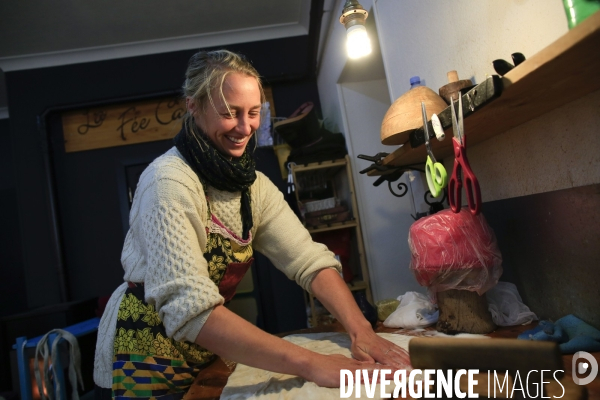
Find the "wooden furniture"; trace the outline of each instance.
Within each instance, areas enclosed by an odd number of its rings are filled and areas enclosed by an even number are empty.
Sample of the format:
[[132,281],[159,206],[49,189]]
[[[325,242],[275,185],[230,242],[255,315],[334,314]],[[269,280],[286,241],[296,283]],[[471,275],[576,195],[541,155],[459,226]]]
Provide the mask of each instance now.
[[[228,378],[235,369],[236,364],[219,358],[199,373],[188,393],[184,396],[184,400],[208,400],[219,399]],[[565,400],[570,393],[581,394],[581,387],[575,387],[572,378],[572,364],[573,354],[560,355],[563,363],[564,375],[561,382],[565,387]],[[501,327],[487,335],[494,339],[504,339],[515,338],[523,332],[534,328],[538,324],[535,322],[530,324],[507,327]],[[344,332],[343,328],[339,321],[327,326],[301,330],[277,335],[281,337],[291,334],[314,333],[327,331],[332,332]],[[597,379],[585,386],[584,392],[580,398],[585,399],[586,393],[588,399],[600,399],[600,379]],[[405,330],[399,330],[391,328],[385,328],[380,321],[375,332],[408,334]],[[558,391],[553,392],[556,398],[560,398],[563,390],[557,385],[551,389]],[[600,364],[600,352],[593,352],[593,356]],[[547,391],[544,396],[548,396]]]
[[[350,230],[350,256],[348,262],[354,278],[351,282],[347,282],[349,289],[354,292],[359,291],[364,291],[368,302],[373,303],[371,291],[360,222],[351,170],[350,158],[347,154],[343,159],[319,162],[302,165],[291,164],[291,170],[295,186],[295,192],[299,207],[303,209],[307,193],[312,190],[321,194],[328,193],[346,205],[350,214],[348,219],[344,221],[331,223],[323,222],[316,225],[305,225],[313,237],[324,232],[332,232],[336,231],[342,233],[342,230]],[[311,323],[313,327],[319,325],[314,296],[306,293],[307,301],[311,310]],[[326,185],[326,189],[314,189],[319,186]]]
[[[546,113],[554,109],[600,89],[600,80],[597,75],[600,65],[600,11],[591,16],[550,45],[517,66],[502,77],[503,88],[501,96],[465,118],[464,125],[469,147],[482,142]],[[393,166],[404,166],[423,163],[426,158],[425,146],[411,147],[408,137],[404,144],[384,159],[382,164]],[[453,155],[452,138],[452,129],[448,127],[444,141],[431,140],[432,150],[439,160]],[[382,175],[378,170],[372,170],[367,175]]]
[[[570,375],[565,374],[562,356],[556,343],[547,341],[528,341],[511,338],[495,338],[495,340],[471,340],[447,338],[416,338],[410,341],[409,348],[412,367],[416,369],[434,369],[438,371],[476,369],[480,372],[473,375],[477,383],[473,388],[473,392],[484,398],[510,398],[513,393],[517,396],[524,393],[530,394],[532,398],[561,398],[567,400],[582,400],[587,398],[587,388],[576,385]],[[461,376],[459,385],[464,393],[469,387],[466,376]]]

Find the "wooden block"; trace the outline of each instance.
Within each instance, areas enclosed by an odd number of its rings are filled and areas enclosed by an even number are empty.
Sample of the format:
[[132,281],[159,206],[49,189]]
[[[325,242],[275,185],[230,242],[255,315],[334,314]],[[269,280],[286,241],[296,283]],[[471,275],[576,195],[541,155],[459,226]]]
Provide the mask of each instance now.
[[[564,371],[563,359],[557,343],[546,341],[531,341],[515,339],[465,339],[418,337],[409,341],[409,351],[412,367],[416,369],[456,370],[461,369],[479,369],[480,373],[473,376],[478,382],[473,391],[479,394],[481,398],[510,398],[513,386],[519,388],[527,385],[527,373],[534,371],[529,377],[529,389],[532,397],[541,386],[542,378],[538,371],[546,371],[543,378],[544,384],[543,398],[559,398],[566,400],[583,400],[588,398],[588,392],[585,386],[576,385],[569,374],[554,371]],[[462,376],[460,380],[461,391],[466,392],[468,388],[466,376]],[[519,382],[515,383],[517,370],[519,374]],[[514,391],[515,397],[523,393],[520,391]],[[494,383],[496,387],[495,397],[493,391]],[[504,385],[504,389],[500,390],[500,385]],[[536,398],[542,398],[539,392]],[[540,384],[536,388],[534,384]]]
[[459,80],[457,71],[453,70],[447,73],[447,77],[449,83],[439,88],[438,92],[448,105],[451,103],[451,99],[458,102],[458,97],[461,90],[474,85],[471,80]]
[[[418,369],[478,369],[482,371],[492,370],[508,372],[514,375],[515,371],[548,370],[564,370],[561,354],[557,344],[553,342],[543,341],[531,341],[515,339],[467,339],[418,337],[409,341],[409,351],[412,367]],[[557,375],[560,379],[563,375]]]
[[487,299],[483,296],[479,296],[476,292],[472,292],[467,290],[448,290],[437,293],[438,306],[439,310],[439,318],[436,327],[438,331],[450,334],[461,333],[485,334],[491,332],[496,329],[496,325],[493,323],[491,315],[488,309]]

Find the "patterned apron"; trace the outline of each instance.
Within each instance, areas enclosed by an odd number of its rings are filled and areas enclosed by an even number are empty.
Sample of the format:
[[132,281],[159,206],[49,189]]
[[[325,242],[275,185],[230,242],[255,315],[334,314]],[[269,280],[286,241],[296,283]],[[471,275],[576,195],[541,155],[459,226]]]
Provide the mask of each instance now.
[[[181,399],[187,391],[200,371],[216,358],[214,354],[194,343],[183,341],[176,341],[166,336],[165,328],[154,306],[144,302],[144,283],[130,283],[119,307],[114,345],[112,394],[114,398],[131,398],[144,399],[157,398],[162,400]],[[207,226],[207,247],[203,255],[207,261],[210,279],[217,285],[226,303],[233,298],[237,286],[251,265],[253,252],[251,245],[251,236],[245,241],[241,239],[221,223],[211,212],[207,195],[209,222]]]

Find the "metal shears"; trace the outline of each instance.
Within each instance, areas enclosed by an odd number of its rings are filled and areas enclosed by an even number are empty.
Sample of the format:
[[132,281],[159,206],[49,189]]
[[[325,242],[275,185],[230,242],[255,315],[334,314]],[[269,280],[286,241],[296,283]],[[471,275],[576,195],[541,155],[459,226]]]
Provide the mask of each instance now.
[[442,191],[448,184],[448,180],[447,171],[441,163],[437,162],[432,152],[429,140],[429,134],[427,120],[426,107],[424,102],[421,102],[422,114],[426,149],[427,151],[427,157],[425,169],[426,173],[426,177],[429,189],[433,197],[438,197]]
[[454,102],[451,98],[451,107],[453,134],[454,163],[453,172],[448,185],[448,195],[450,206],[453,212],[458,213],[461,208],[461,191],[463,184],[463,174],[464,176],[464,185],[470,211],[472,215],[478,215],[481,210],[481,196],[479,183],[470,166],[466,152],[466,139],[464,131],[462,104],[462,96],[459,96],[458,105],[458,120],[457,117]]

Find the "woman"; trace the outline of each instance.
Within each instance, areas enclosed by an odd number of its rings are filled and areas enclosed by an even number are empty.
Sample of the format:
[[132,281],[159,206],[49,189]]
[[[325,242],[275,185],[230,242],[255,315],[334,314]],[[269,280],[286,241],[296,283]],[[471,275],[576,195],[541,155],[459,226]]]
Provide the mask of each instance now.
[[[319,385],[332,387],[339,386],[340,369],[372,368],[375,361],[400,369],[409,364],[405,351],[375,334],[361,313],[346,285],[339,275],[340,265],[324,245],[315,243],[285,201],[277,188],[262,174],[256,171],[248,143],[260,125],[260,113],[264,95],[257,71],[239,55],[226,51],[196,53],[189,62],[184,88],[187,110],[182,130],[175,138],[175,146],[150,164],[141,176],[131,210],[129,231],[126,237],[121,260],[125,271],[124,282],[112,295],[100,323],[95,363],[94,377],[99,395],[121,397],[183,397],[199,370],[218,355],[247,365],[302,377]],[[312,291],[344,326],[352,339],[352,353],[355,358],[319,355],[264,332],[222,306],[235,294],[235,287],[251,264],[253,248],[264,254],[291,279],[295,279],[304,289]]]

